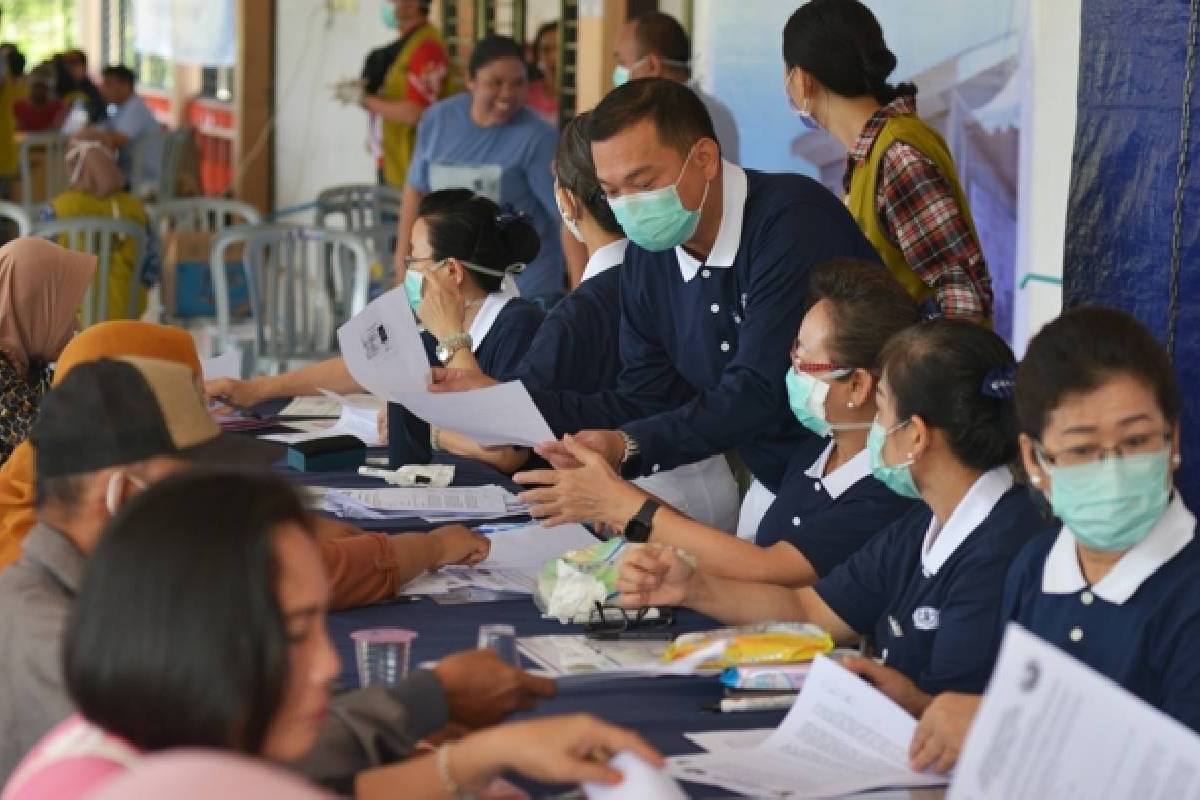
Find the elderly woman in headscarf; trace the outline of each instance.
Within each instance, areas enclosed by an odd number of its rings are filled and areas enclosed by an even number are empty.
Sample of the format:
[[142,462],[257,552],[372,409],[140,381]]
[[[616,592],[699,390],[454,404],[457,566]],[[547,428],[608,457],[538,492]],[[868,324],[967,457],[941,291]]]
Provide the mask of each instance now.
[[[139,265],[135,241],[129,237],[120,237],[113,243],[108,282],[107,297],[97,310],[103,312],[104,319],[123,319],[129,316],[130,281],[140,280],[142,286],[138,292],[137,312],[139,316],[145,310],[147,290],[157,279],[159,268],[156,241],[141,200],[124,189],[125,179],[116,162],[114,154],[100,142],[76,140],[71,143],[66,156],[66,167],[70,182],[69,188],[51,200],[42,210],[41,221],[82,217],[97,217],[129,220],[147,228],[147,247]],[[65,237],[60,237],[60,245],[73,246]]]
[[50,384],[50,365],[56,361],[77,329],[77,313],[96,269],[96,258],[85,254],[72,252],[42,239],[27,237],[14,240],[0,248],[0,463],[6,462],[13,450],[26,439],[42,398]]

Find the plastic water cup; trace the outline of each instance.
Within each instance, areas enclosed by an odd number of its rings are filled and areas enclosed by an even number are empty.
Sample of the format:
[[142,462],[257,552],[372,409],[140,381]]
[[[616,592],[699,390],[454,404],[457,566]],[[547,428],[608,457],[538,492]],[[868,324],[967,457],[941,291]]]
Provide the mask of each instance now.
[[517,636],[514,626],[507,624],[487,624],[479,626],[477,644],[478,649],[490,649],[496,652],[502,661],[517,668],[521,668],[522,663],[518,647]]
[[395,685],[408,676],[412,643],[417,636],[415,631],[397,628],[371,628],[352,632],[350,636],[355,645],[359,681],[361,688],[376,685]]

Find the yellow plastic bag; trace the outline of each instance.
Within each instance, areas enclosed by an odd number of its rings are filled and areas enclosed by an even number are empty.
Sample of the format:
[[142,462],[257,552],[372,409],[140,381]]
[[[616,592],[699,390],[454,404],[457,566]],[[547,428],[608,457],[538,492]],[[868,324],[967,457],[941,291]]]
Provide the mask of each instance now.
[[676,638],[664,653],[663,660],[669,662],[683,658],[714,641],[725,640],[727,645],[721,658],[702,665],[702,669],[724,669],[732,666],[799,663],[811,661],[818,655],[829,653],[835,647],[831,636],[817,625],[794,623],[766,623],[758,625],[724,628],[711,631],[685,634]]

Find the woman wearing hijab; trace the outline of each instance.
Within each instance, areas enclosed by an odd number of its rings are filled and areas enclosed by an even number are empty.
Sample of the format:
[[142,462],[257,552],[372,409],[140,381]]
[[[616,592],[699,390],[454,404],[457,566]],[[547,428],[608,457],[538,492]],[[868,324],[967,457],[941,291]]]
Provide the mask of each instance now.
[[[135,263],[138,256],[135,241],[129,237],[120,237],[113,243],[104,319],[123,319],[128,317],[130,282],[136,279],[144,283],[139,292],[137,310],[138,316],[145,310],[147,290],[155,281],[159,272],[156,240],[148,224],[148,218],[141,201],[125,189],[125,177],[118,167],[114,154],[98,142],[76,141],[71,144],[66,157],[66,169],[71,181],[68,189],[51,200],[42,210],[41,221],[87,217],[109,218],[132,221],[147,228],[147,247],[140,264]],[[60,244],[71,246],[65,237],[60,237]]]
[[13,450],[26,439],[42,398],[51,383],[49,365],[56,361],[76,330],[76,313],[96,270],[96,258],[70,251],[42,239],[26,237],[14,240],[0,248],[0,463],[7,461]]

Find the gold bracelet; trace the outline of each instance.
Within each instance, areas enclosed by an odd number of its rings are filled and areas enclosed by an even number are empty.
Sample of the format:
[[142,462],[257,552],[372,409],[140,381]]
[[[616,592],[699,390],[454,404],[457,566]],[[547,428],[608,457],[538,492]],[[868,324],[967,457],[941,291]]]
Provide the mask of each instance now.
[[435,763],[438,774],[446,793],[455,800],[473,800],[475,794],[463,791],[451,774],[449,759],[451,744],[447,742],[439,747],[435,756]]

